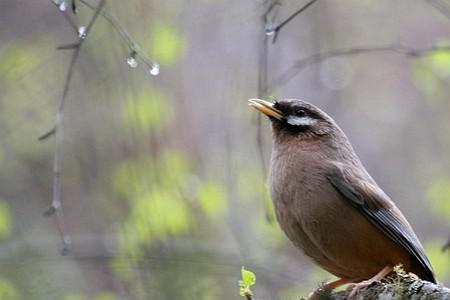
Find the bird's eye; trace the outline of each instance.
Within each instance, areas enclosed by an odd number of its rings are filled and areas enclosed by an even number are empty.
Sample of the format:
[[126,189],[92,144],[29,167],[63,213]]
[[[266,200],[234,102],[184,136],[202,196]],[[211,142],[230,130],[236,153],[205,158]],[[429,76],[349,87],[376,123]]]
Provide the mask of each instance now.
[[306,111],[303,109],[297,109],[295,113],[297,115],[295,116],[302,117],[306,115]]

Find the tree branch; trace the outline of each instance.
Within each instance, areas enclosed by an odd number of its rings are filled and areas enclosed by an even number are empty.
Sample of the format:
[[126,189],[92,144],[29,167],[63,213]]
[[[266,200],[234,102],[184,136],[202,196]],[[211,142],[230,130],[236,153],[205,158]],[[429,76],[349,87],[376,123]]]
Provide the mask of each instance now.
[[[419,279],[414,275],[407,274],[403,271],[398,271],[398,272],[390,276],[383,282],[375,282],[370,286],[360,291],[357,295],[354,300],[388,300],[401,299],[405,300],[409,299],[434,300],[446,300],[450,299],[450,289],[444,286]],[[327,300],[346,300],[349,292],[343,291],[331,293],[330,291],[321,291],[319,299]]]
[[282,28],[295,18],[295,17],[303,12],[318,0],[311,0],[302,7],[287,18],[278,25],[272,28],[268,26],[266,28],[266,35],[273,35],[272,43],[275,43],[279,32]]
[[393,44],[393,45],[369,47],[360,47],[337,50],[333,50],[326,52],[315,54],[299,60],[294,63],[295,64],[275,79],[270,86],[270,91],[287,83],[307,67],[311,65],[319,63],[331,58],[335,57],[350,56],[369,53],[389,52],[393,52],[410,57],[422,57],[434,52],[441,51],[450,51],[450,46],[435,46],[419,49]]
[[63,242],[62,255],[67,255],[71,243],[71,239],[66,226],[64,213],[62,208],[61,197],[61,178],[62,134],[62,124],[64,113],[64,107],[68,93],[70,84],[74,71],[74,67],[79,55],[82,46],[105,4],[105,0],[100,0],[100,1],[92,17],[83,32],[79,32],[78,42],[73,47],[73,52],[71,58],[64,85],[63,91],[55,117],[54,127],[50,131],[39,137],[39,140],[43,140],[54,134],[55,135],[54,148],[53,171],[53,195],[50,207],[44,212],[44,216],[50,216],[55,214],[57,226]]
[[[257,93],[259,98],[264,98],[267,91],[268,83],[268,42],[268,36],[263,32],[261,36],[259,48],[258,63],[258,89]],[[257,116],[257,132],[256,139],[258,151],[259,156],[262,168],[263,174],[266,174],[266,168],[265,164],[266,162],[263,147],[262,121],[260,113]],[[269,4],[264,14],[262,15],[261,20],[263,27],[267,25],[269,21],[269,15],[277,5],[279,5],[277,1],[272,0]]]
[[[43,141],[55,134],[54,150],[53,173],[53,197],[52,202],[48,209],[44,212],[44,216],[56,215],[56,221],[58,229],[62,238],[63,244],[62,255],[67,254],[71,241],[70,236],[67,231],[61,203],[61,183],[62,129],[64,113],[64,108],[74,70],[74,67],[84,42],[88,36],[94,24],[100,15],[113,27],[128,47],[130,51],[130,56],[128,59],[128,63],[131,67],[135,67],[137,63],[135,59],[138,58],[149,68],[149,74],[155,76],[159,74],[159,64],[150,60],[138,45],[121,25],[115,16],[104,9],[103,10],[106,0],[101,0],[95,5],[86,0],[79,0],[78,2],[93,10],[94,12],[87,26],[78,27],[66,11],[67,7],[67,0],[50,0],[63,14],[65,18],[78,35],[78,40],[74,43],[58,46],[56,50],[73,50],[65,80],[63,91],[55,116],[54,127],[39,137],[38,140]],[[72,11],[75,15],[77,11],[76,4],[72,1]]]
[[[150,59],[140,47],[128,33],[120,23],[115,16],[106,10],[103,10],[99,13],[104,17],[106,21],[110,23],[110,24],[119,35],[124,42],[128,47],[131,55],[140,59],[149,69],[151,75],[157,75],[159,70],[159,64],[156,62]],[[97,8],[87,0],[79,0],[80,3],[91,9]],[[152,70],[157,72],[153,73],[152,74]]]
[[[269,47],[268,39],[269,37],[264,30],[261,34],[260,43],[258,47],[259,51],[258,58],[258,80],[257,78],[258,85],[257,90],[257,94],[259,98],[264,98],[268,89],[268,45]],[[256,136],[256,141],[258,153],[262,170],[262,174],[267,174],[266,160],[264,151],[263,142],[262,119],[261,114],[257,114],[256,125],[257,129]],[[264,13],[261,17],[262,28],[267,28],[268,24],[272,21],[269,16],[273,12],[277,5],[280,5],[277,0],[271,0],[266,8]],[[270,208],[265,204],[265,210],[266,216],[270,216]],[[275,18],[276,13],[272,15],[272,18]],[[265,195],[262,195],[263,200]]]
[[450,19],[450,8],[446,5],[444,1],[438,0],[424,0],[437,11],[447,18]]

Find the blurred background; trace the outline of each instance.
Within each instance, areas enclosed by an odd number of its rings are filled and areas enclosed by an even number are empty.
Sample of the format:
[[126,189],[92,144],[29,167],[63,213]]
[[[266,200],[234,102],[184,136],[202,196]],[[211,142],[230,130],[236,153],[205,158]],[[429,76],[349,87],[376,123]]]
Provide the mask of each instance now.
[[[67,229],[73,240],[68,256],[61,256],[61,240],[55,218],[41,216],[52,200],[54,137],[41,142],[36,139],[51,128],[62,93],[73,50],[55,50],[57,46],[77,42],[78,35],[54,3],[48,0],[0,0],[0,299],[116,300],[123,299],[240,299],[238,283],[241,265],[256,273],[257,280],[254,289],[257,299],[296,299],[333,277],[315,266],[289,243],[274,220],[266,185],[271,138],[268,122],[247,106],[247,99],[258,96],[297,97],[314,103],[332,115],[345,131],[369,172],[406,215],[425,247],[440,281],[450,285],[450,252],[441,252],[450,232],[450,52],[438,51],[414,57],[391,51],[343,55],[307,65],[289,80],[277,80],[300,59],[326,51],[399,44],[416,49],[450,44],[450,2],[440,1],[399,0],[395,1],[319,0],[281,29],[274,44],[264,33],[264,14],[272,2],[265,0],[125,1],[107,0],[105,8],[136,42],[150,59],[158,62],[161,68],[159,76],[151,76],[142,60],[134,69],[126,63],[131,51],[108,21],[100,15],[85,41],[75,64],[64,111],[62,142],[62,200]],[[273,24],[279,24],[307,2],[282,0],[266,18]],[[65,12],[77,26],[86,26],[94,11],[76,0],[78,13],[74,16],[69,4]]]

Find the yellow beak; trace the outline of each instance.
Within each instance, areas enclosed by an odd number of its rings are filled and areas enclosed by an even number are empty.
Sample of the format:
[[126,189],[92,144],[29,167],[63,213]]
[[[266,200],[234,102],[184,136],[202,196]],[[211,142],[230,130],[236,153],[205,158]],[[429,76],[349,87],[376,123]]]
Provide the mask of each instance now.
[[284,117],[281,111],[273,107],[274,104],[270,102],[260,99],[253,98],[249,100],[248,101],[248,105],[253,107],[262,113],[268,116],[268,117],[272,117],[277,119],[280,120]]

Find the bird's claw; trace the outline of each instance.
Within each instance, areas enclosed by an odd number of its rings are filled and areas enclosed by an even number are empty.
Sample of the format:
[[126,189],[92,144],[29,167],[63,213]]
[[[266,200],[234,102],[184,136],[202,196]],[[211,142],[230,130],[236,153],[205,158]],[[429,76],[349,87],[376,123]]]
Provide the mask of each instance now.
[[354,300],[360,290],[361,290],[368,287],[369,286],[375,281],[372,280],[366,280],[358,283],[354,283],[350,284],[347,288],[347,292],[349,292],[348,297],[347,295],[347,300]]

